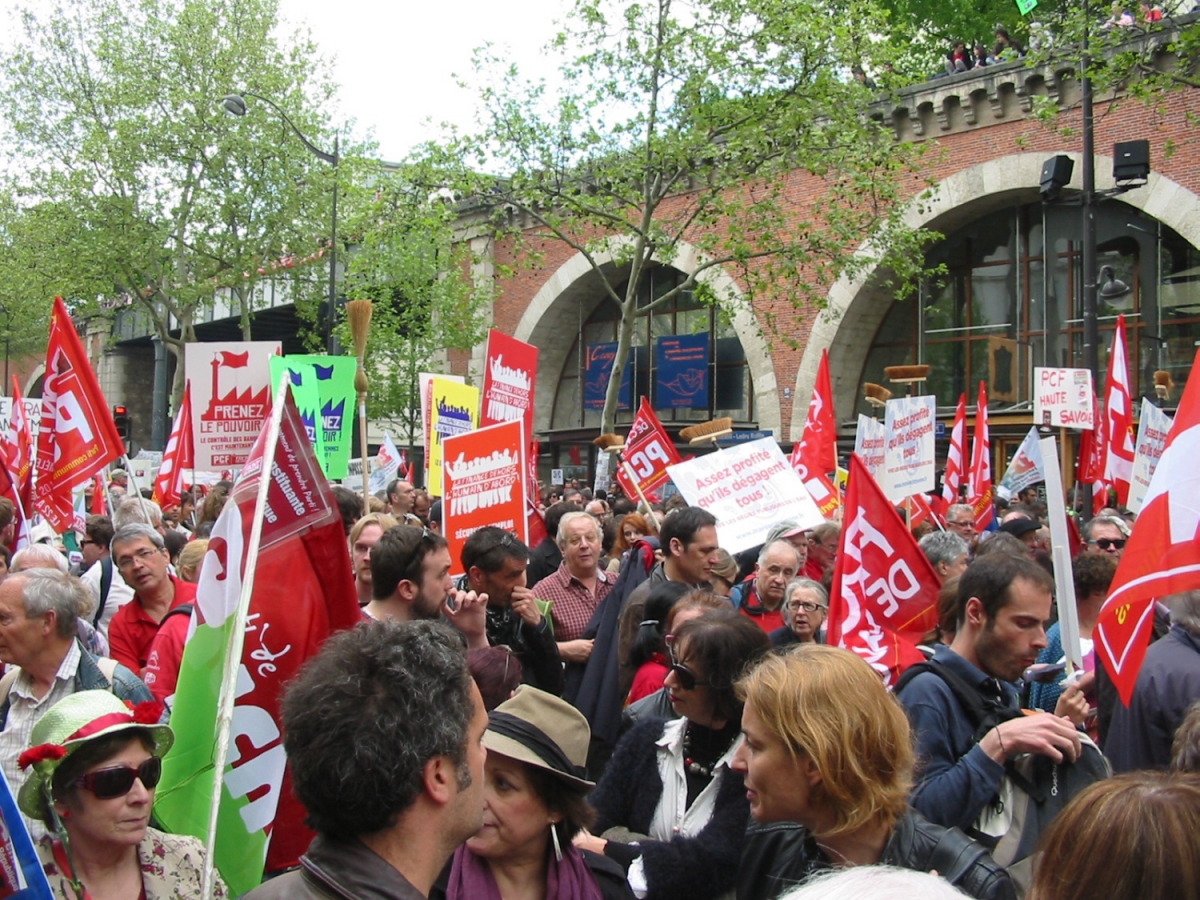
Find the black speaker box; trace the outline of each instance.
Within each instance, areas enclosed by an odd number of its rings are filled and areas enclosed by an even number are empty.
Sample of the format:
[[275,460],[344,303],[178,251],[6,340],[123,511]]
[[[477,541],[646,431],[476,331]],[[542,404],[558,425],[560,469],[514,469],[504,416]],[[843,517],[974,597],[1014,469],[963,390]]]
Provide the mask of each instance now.
[[1073,173],[1074,161],[1070,156],[1058,155],[1045,160],[1041,174],[1040,185],[1041,192],[1045,195],[1051,195],[1056,194],[1070,182]]
[[1148,140],[1127,141],[1114,144],[1113,161],[1113,179],[1118,182],[1134,180],[1144,180],[1148,177],[1150,170],[1150,146]]

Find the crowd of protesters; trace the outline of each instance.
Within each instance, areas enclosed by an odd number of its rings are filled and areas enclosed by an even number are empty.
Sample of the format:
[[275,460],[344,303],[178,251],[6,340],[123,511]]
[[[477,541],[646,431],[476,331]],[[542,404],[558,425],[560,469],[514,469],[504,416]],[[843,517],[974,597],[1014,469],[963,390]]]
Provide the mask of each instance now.
[[[751,550],[730,555],[721,548],[716,518],[677,497],[651,507],[571,483],[539,496],[547,536],[531,548],[499,527],[476,530],[454,561],[441,534],[441,503],[401,479],[373,499],[335,488],[363,622],[332,637],[285,690],[282,721],[293,789],[317,834],[297,871],[269,874],[254,898],[293,897],[595,900],[599,898],[1024,897],[1035,899],[1189,897],[1200,883],[1200,591],[1160,598],[1152,644],[1127,707],[1093,653],[1097,622],[1134,521],[1111,509],[1085,523],[1071,569],[1085,666],[1068,677],[1044,504],[1033,487],[997,509],[997,531],[978,533],[976,511],[964,503],[912,530],[939,581],[938,624],[921,645],[924,657],[890,688],[861,656],[825,643],[842,528],[835,519],[808,528],[782,520]],[[92,515],[72,546],[51,534],[10,557],[0,587],[0,761],[56,893],[127,900],[200,897],[205,851],[198,840],[156,830],[151,808],[172,734],[172,706],[209,534],[231,491],[226,482],[167,511],[127,491],[120,473],[111,516]],[[0,540],[12,544],[12,509],[0,502]]]

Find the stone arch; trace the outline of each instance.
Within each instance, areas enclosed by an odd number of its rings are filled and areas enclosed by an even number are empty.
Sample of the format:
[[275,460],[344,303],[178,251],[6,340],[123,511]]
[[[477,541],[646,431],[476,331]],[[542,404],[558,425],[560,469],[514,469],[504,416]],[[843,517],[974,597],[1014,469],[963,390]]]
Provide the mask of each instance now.
[[[822,351],[828,348],[835,408],[845,410],[856,408],[858,380],[879,325],[893,302],[875,267],[853,280],[843,278],[829,292],[827,310],[817,317],[809,336],[796,378],[790,439],[800,439]],[[910,200],[903,218],[910,227],[927,227],[945,234],[987,213],[1016,203],[1035,202],[1045,154],[1012,154],[971,167],[945,178],[928,194]],[[1146,185],[1116,198],[1174,229],[1194,246],[1200,248],[1200,197],[1171,179],[1152,172]],[[1110,157],[1096,156],[1097,189],[1112,188]],[[1077,163],[1070,187],[1080,189],[1081,153],[1068,153]],[[861,252],[872,252],[868,241]]]
[[[577,253],[556,269],[542,286],[524,311],[513,336],[540,347],[536,393],[535,430],[549,431],[555,394],[572,342],[563,338],[563,334],[575,334],[580,318],[587,319],[603,298],[600,276],[582,253]],[[753,381],[758,428],[771,431],[778,439],[782,431],[778,386],[768,344],[748,303],[735,281],[718,267],[705,272],[700,278],[722,296],[734,298],[731,319],[735,332],[742,344]],[[687,274],[695,272],[701,261],[699,251],[691,245],[681,244],[670,265]],[[619,267],[611,252],[597,255],[606,275],[614,275]]]

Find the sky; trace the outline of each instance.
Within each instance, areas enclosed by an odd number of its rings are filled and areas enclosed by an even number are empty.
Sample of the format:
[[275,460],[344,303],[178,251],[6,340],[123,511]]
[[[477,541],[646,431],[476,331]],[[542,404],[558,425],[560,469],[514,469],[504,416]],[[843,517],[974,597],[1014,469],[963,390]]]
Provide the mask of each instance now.
[[437,124],[447,120],[466,128],[473,122],[472,94],[458,87],[454,75],[470,76],[472,49],[489,42],[510,52],[504,54],[532,75],[552,75],[541,50],[557,31],[554,22],[562,18],[567,8],[565,0],[456,0],[421,0],[393,3],[370,0],[280,0],[280,15],[289,25],[308,25],[324,56],[333,62],[333,78],[340,86],[338,108],[331,111],[335,119],[354,119],[356,137],[374,133],[380,159],[397,162],[415,145],[438,134]]

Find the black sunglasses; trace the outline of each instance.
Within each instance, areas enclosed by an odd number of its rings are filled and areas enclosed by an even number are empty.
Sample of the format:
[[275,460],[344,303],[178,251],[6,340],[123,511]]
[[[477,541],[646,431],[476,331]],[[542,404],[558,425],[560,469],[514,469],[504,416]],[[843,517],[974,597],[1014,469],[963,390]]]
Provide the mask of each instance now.
[[1110,547],[1114,547],[1119,550],[1123,549],[1126,543],[1126,539],[1096,539],[1098,540],[1088,542],[1094,544],[1102,550],[1107,551]]
[[135,769],[128,766],[121,766],[102,769],[82,775],[74,782],[78,786],[87,789],[98,799],[105,800],[123,796],[131,790],[135,779],[140,780],[145,788],[149,790],[154,789],[160,781],[162,772],[162,760],[158,757],[151,757]]
[[684,665],[676,661],[675,655],[673,649],[670,652],[670,664],[669,671],[674,674],[679,686],[684,690],[690,691],[699,686],[706,686],[710,683],[706,681],[698,680],[694,673]]

